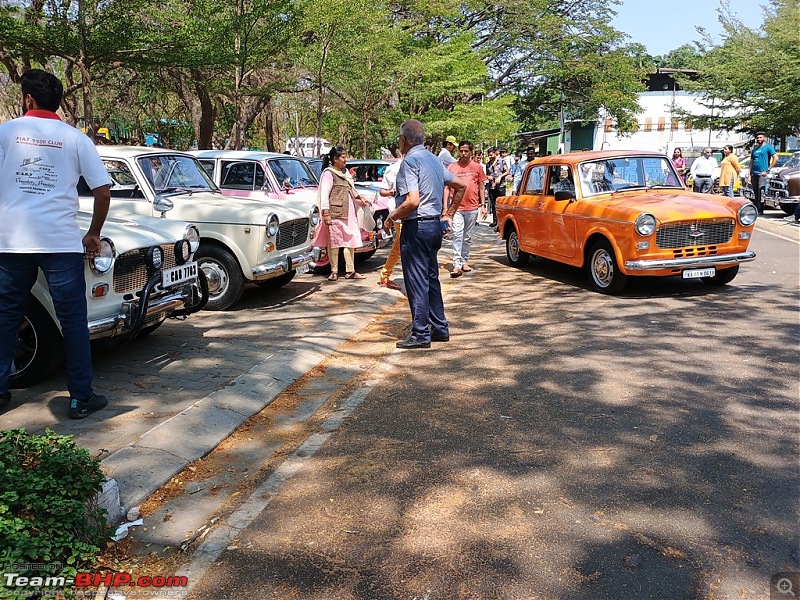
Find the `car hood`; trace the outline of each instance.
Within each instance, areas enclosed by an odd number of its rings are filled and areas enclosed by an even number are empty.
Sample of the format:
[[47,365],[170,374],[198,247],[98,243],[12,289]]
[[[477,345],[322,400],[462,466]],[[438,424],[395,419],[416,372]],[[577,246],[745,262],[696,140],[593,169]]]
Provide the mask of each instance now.
[[794,178],[800,176],[800,166],[792,167],[786,168],[777,174],[777,178],[785,180],[790,178]]
[[748,202],[743,199],[731,198],[686,192],[658,190],[619,192],[596,203],[602,207],[601,213],[606,217],[633,221],[640,213],[650,213],[660,222],[665,222],[717,218],[736,218],[738,209]]
[[[109,238],[113,243],[118,253],[122,254],[131,250],[165,244],[172,244],[183,238],[184,231],[189,224],[185,222],[136,216],[136,220],[107,217],[102,228],[101,237]],[[88,231],[92,218],[92,213],[79,211],[76,217],[76,221],[82,232]],[[164,225],[156,228],[144,223],[148,220],[159,221]]]
[[262,201],[224,195],[220,193],[202,192],[170,196],[166,196],[174,205],[173,209],[167,212],[167,217],[171,219],[175,218],[194,222],[202,231],[202,223],[229,223],[247,225],[264,226],[272,213],[276,214],[281,222],[304,218],[308,218],[308,212],[289,207],[278,201]]

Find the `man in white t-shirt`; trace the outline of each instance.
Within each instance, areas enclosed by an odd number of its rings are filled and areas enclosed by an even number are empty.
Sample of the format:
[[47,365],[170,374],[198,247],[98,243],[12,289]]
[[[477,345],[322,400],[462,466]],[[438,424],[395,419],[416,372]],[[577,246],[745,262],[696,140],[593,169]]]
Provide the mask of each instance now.
[[[399,241],[402,225],[400,221],[396,221],[393,226],[393,244],[388,255],[385,263],[381,270],[380,275],[379,286],[395,290],[401,290],[400,286],[390,279],[394,268],[400,259],[400,243]],[[381,186],[380,195],[388,198],[388,208],[391,213],[396,209],[396,182],[398,173],[403,161],[403,154],[400,159],[386,168],[384,172]]]
[[446,137],[441,150],[438,155],[440,161],[445,169],[451,164],[455,163],[457,160],[453,155],[453,151],[455,150],[457,143],[456,137],[451,135]]
[[[57,114],[63,93],[63,85],[54,75],[34,68],[21,76],[23,116],[0,125],[0,288],[0,410],[10,402],[9,381],[17,344],[18,332],[29,302],[30,292],[41,268],[47,281],[64,339],[71,418],[82,418],[108,404],[106,398],[94,392],[88,326],[84,259],[98,256],[101,248],[100,233],[109,208],[111,180],[90,138],[77,129],[61,121]],[[81,175],[94,193],[94,212],[89,231],[83,237],[76,221],[78,206],[77,184]]]

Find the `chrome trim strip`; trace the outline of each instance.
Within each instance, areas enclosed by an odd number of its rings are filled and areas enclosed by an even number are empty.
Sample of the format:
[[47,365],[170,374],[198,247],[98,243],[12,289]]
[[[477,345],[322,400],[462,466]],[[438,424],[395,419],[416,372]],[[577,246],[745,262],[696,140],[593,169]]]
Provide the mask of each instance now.
[[[138,309],[138,304],[133,302],[123,302],[119,314],[89,321],[88,326],[90,338],[94,339],[112,331],[112,337],[121,333],[129,326],[131,319],[131,314]],[[185,308],[191,297],[178,292],[167,296],[151,300],[148,306],[146,318],[166,313],[171,313],[179,309]]]
[[631,221],[625,220],[619,220],[599,217],[586,215],[579,215],[568,213],[538,210],[533,208],[520,208],[519,206],[501,205],[496,205],[497,210],[504,208],[514,213],[524,212],[533,213],[540,215],[552,215],[564,217],[569,217],[577,219],[591,220],[599,222],[603,222],[620,224],[633,226],[635,224]]
[[631,271],[640,271],[670,269],[678,269],[697,268],[715,266],[723,266],[751,261],[755,259],[756,255],[753,251],[747,251],[742,253],[696,257],[677,259],[665,259],[626,261],[624,265],[626,270]]

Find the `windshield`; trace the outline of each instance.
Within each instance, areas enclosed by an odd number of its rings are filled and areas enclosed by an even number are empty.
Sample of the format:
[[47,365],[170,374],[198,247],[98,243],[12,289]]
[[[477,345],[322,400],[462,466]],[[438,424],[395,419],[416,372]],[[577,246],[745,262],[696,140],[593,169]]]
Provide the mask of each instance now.
[[792,156],[793,155],[778,155],[778,158],[774,166],[774,167],[778,167],[785,166],[786,164]]
[[664,187],[682,189],[684,188],[671,163],[667,157],[652,156],[629,156],[625,157],[596,160],[580,163],[578,167],[582,193],[583,197],[598,194],[611,192],[634,187]]
[[787,167],[787,168],[791,167],[795,167],[799,165],[800,165],[800,152],[793,154],[789,159],[783,166]]
[[184,190],[199,191],[218,191],[217,187],[209,178],[205,171],[194,157],[182,155],[160,155],[140,157],[137,161],[145,176],[155,192],[159,194]]
[[308,168],[305,162],[298,159],[283,158],[269,160],[268,164],[278,183],[278,185],[284,189],[290,189],[302,187],[317,186],[317,181],[313,174]]

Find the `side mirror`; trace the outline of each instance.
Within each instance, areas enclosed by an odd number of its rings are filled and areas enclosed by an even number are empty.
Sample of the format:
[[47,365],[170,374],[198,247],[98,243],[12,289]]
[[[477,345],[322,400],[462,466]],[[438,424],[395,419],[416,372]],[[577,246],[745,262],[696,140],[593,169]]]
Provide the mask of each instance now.
[[574,200],[576,197],[575,192],[567,190],[560,191],[556,191],[554,195],[556,201]]
[[166,198],[161,195],[156,195],[154,200],[153,205],[154,210],[161,213],[161,217],[165,218],[165,213],[174,208],[174,203],[170,199]]

